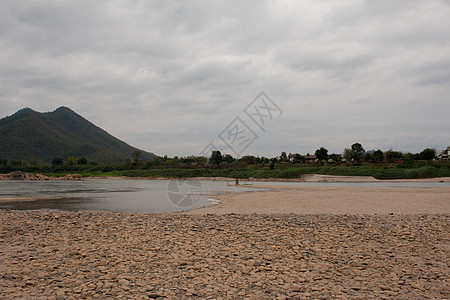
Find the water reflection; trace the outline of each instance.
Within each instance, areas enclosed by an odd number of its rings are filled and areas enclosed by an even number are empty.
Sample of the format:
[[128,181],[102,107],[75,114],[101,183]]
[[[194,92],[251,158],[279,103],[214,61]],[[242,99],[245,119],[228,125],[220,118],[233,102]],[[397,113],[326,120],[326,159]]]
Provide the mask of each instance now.
[[[88,179],[84,181],[0,181],[0,198],[15,197],[36,197],[40,199],[29,201],[0,201],[0,208],[25,210],[40,209],[83,210],[105,210],[140,213],[152,213],[175,212],[198,208],[216,203],[211,197],[203,194],[214,194],[229,191],[251,191],[256,189],[248,189],[243,187],[227,186],[226,182],[212,181],[198,181],[194,184],[197,188],[194,202],[182,205],[173,200],[173,189],[170,191],[170,181],[164,180],[142,180],[120,179]],[[179,190],[178,193],[185,193],[190,199],[192,190]]]

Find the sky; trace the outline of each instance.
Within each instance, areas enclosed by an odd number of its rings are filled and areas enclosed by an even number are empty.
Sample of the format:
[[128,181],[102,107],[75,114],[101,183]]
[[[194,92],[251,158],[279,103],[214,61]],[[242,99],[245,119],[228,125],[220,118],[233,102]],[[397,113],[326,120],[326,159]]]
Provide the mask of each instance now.
[[233,156],[256,155],[272,157],[284,151],[305,154],[324,146],[331,153],[341,153],[355,142],[361,143],[366,150],[374,149],[418,152],[428,147],[442,150],[450,144],[450,1],[397,1],[346,1],[153,1],[149,0],[99,1],[0,0],[0,118],[10,115],[25,106],[44,113],[66,105],[106,131],[134,146],[161,155],[178,156],[196,155],[212,146]]

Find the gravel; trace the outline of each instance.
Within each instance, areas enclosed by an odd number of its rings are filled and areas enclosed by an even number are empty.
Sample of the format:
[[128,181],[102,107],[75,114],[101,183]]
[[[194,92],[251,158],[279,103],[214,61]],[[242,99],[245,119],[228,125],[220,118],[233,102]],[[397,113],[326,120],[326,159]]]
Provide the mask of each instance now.
[[107,212],[28,211],[0,210],[0,298],[65,299],[107,298],[158,299],[203,298],[220,299],[392,299],[450,299],[449,278],[449,236],[449,214],[401,215],[397,214],[365,215],[227,214],[223,215],[147,214],[134,214]]

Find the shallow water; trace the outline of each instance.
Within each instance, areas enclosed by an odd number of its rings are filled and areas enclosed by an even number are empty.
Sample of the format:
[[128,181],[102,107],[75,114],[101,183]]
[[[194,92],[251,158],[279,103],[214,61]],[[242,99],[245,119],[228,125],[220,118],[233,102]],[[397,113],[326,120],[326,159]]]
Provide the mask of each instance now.
[[[244,192],[257,190],[251,187],[227,186],[226,182],[218,181],[150,180],[116,179],[88,179],[84,181],[0,181],[0,209],[18,209],[22,210],[39,209],[84,210],[105,210],[140,213],[156,213],[184,211],[218,203],[215,199],[203,194],[217,194],[232,191]],[[31,201],[1,201],[1,198],[16,198],[14,197],[37,198]]]
[[[260,190],[250,186],[227,186],[227,182],[218,181],[150,180],[118,179],[88,179],[84,181],[0,181],[0,209],[18,209],[22,210],[39,209],[84,210],[107,210],[124,212],[149,213],[178,212],[215,204],[214,194],[219,194],[225,192],[240,192]],[[254,185],[287,185],[320,186],[376,187],[450,187],[450,182],[402,182],[385,181],[381,182],[363,182],[347,183],[333,182],[329,183],[319,182],[249,182]],[[32,201],[1,201],[1,198],[15,198],[13,197],[38,198]],[[213,196],[207,196],[203,194],[210,194]]]

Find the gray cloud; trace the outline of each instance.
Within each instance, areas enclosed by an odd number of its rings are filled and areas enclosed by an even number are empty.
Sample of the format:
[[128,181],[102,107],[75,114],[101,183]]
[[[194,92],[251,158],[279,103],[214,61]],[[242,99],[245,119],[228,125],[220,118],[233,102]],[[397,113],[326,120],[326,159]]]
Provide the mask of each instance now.
[[282,151],[307,153],[323,145],[332,152],[339,152],[358,140],[368,149],[374,148],[419,151],[426,147],[445,148],[450,142],[448,127],[450,64],[450,7],[446,1],[277,1],[216,1],[47,1],[4,1],[0,15],[0,114],[6,116],[25,106],[41,111],[50,111],[63,104],[70,107],[109,132],[134,145],[159,154],[180,155],[196,154],[212,140],[218,141],[217,135],[237,116],[245,117],[242,111],[263,89],[284,111],[283,116],[275,121],[248,149],[248,153],[273,156]]

